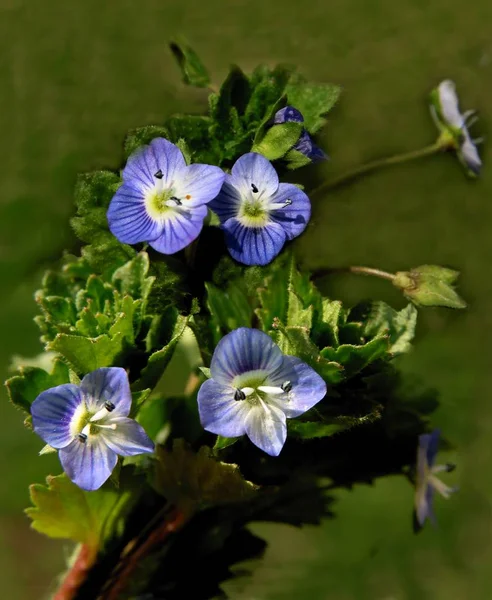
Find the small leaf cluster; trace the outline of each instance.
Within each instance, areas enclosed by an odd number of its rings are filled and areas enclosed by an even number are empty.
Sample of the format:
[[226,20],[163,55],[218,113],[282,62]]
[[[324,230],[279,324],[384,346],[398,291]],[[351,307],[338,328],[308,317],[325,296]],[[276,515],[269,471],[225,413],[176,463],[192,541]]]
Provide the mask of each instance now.
[[[186,326],[189,317],[181,315],[165,296],[154,297],[156,276],[150,274],[149,255],[143,251],[121,266],[102,275],[95,275],[85,258],[67,257],[61,269],[47,272],[35,297],[41,312],[35,319],[41,331],[41,339],[47,351],[56,352],[52,375],[37,367],[25,368],[7,382],[12,401],[21,408],[28,411],[31,403],[44,390],[69,381],[76,381],[85,374],[104,366],[121,366],[128,369],[135,392],[153,388],[161,377]],[[161,270],[161,286],[165,275]]]

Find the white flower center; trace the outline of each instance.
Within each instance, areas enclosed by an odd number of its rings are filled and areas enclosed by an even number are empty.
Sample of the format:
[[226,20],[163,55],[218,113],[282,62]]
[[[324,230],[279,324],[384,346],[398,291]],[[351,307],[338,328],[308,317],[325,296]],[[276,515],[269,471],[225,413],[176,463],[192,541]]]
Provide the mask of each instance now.
[[89,411],[85,403],[81,403],[76,410],[70,422],[70,432],[74,439],[78,439],[81,443],[85,443],[91,437],[100,433],[100,430],[104,429],[115,430],[117,426],[115,423],[108,422],[111,420],[110,416],[115,407],[111,402],[107,401],[101,409],[95,413]]
[[280,210],[292,204],[292,200],[289,199],[283,202],[273,202],[271,197],[264,197],[264,191],[260,191],[254,183],[251,183],[251,192],[243,197],[237,217],[244,226],[251,227],[264,227],[269,221],[270,213],[276,210]]
[[234,398],[237,402],[245,400],[251,404],[257,404],[264,401],[268,402],[269,396],[283,396],[285,400],[289,400],[289,395],[292,389],[292,383],[287,380],[283,382],[281,386],[263,385],[267,379],[267,374],[262,371],[251,371],[235,378],[233,384],[235,388]]

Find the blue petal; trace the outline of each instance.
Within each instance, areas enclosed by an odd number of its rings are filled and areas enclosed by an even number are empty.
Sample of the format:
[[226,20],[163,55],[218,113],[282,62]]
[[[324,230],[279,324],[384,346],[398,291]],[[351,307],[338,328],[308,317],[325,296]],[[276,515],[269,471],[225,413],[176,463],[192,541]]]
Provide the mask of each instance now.
[[241,327],[224,336],[218,344],[214,352],[211,363],[211,373],[213,380],[227,386],[232,386],[233,379],[237,376],[247,372],[257,370],[269,372],[275,372],[282,364],[284,357],[280,349],[267,334],[259,330]]
[[316,373],[313,369],[297,357],[289,356],[285,356],[282,365],[273,373],[269,376],[268,380],[264,385],[278,386],[279,387],[286,381],[290,381],[292,388],[288,394],[284,394],[277,396],[270,396],[270,401],[280,408],[285,414],[287,418],[294,418],[304,413],[310,409],[324,398],[326,394],[327,388],[326,384],[322,377]]
[[130,388],[127,373],[123,368],[115,367],[104,367],[96,370],[86,375],[82,380],[80,386],[87,407],[90,412],[96,412],[101,409],[106,401],[111,402],[115,407],[112,413],[113,416],[127,416],[130,411],[132,400]]
[[477,148],[470,137],[468,131],[464,129],[464,140],[460,148],[459,153],[460,158],[467,168],[473,173],[477,176],[480,175],[480,172],[482,164]]
[[96,490],[101,487],[111,474],[117,462],[117,455],[109,448],[106,445],[100,436],[90,436],[85,443],[76,439],[68,446],[59,451],[60,460],[64,470],[69,478],[77,485],[84,490],[91,491]]
[[242,225],[238,220],[233,218],[225,222],[222,226],[226,233],[226,243],[231,256],[237,261],[247,265],[265,265],[272,261],[280,252],[286,240],[286,233],[280,224],[272,221],[263,227],[247,227]]
[[270,212],[270,218],[277,223],[281,225],[286,233],[287,239],[291,240],[299,235],[303,232],[307,225],[311,215],[311,208],[310,201],[307,195],[295,185],[291,184],[281,183],[277,192],[272,198],[270,202],[281,203],[291,199],[292,204],[283,208]]
[[70,431],[70,422],[77,409],[82,404],[82,397],[78,386],[71,384],[64,384],[47,390],[41,393],[34,401],[31,406],[31,411],[34,431],[49,445],[57,449],[66,447],[72,441],[73,437]]
[[306,130],[304,130],[301,135],[298,141],[293,148],[295,150],[303,154],[314,162],[319,162],[319,161],[328,159],[328,157],[324,151],[315,144],[310,136]]
[[152,453],[154,450],[154,444],[148,436],[142,426],[132,419],[124,417],[119,417],[115,418],[111,418],[105,421],[105,425],[116,425],[116,429],[103,429],[99,434],[110,449],[117,454],[123,456],[130,456],[145,453]]
[[206,431],[227,437],[239,437],[245,433],[245,421],[250,408],[247,402],[234,400],[234,389],[230,386],[220,384],[212,378],[203,383],[199,390],[197,399],[201,425]]
[[238,159],[232,168],[231,172],[233,185],[238,188],[241,194],[251,193],[252,183],[258,190],[258,198],[262,195],[269,196],[273,195],[278,188],[279,182],[278,176],[276,171],[269,161],[263,156],[257,153],[247,153]]
[[433,491],[432,487],[421,481],[421,485],[417,485],[415,495],[415,510],[416,520],[421,528],[424,524],[426,519],[428,518],[433,522],[435,522],[435,518],[432,506],[433,498]]
[[219,193],[225,178],[225,174],[219,167],[200,164],[193,164],[185,168],[185,169],[175,181],[174,186],[175,196],[179,198],[186,207],[197,206],[208,203],[215,198]]
[[238,189],[233,185],[231,175],[226,175],[224,183],[218,196],[208,205],[218,216],[222,224],[229,219],[237,216],[241,206],[242,198]]
[[423,451],[423,457],[427,461],[427,465],[431,468],[434,463],[439,448],[440,430],[436,429],[429,434],[423,434],[419,436],[419,450]]
[[252,442],[263,451],[272,456],[278,456],[283,448],[287,435],[286,417],[282,410],[274,406],[265,404],[264,402],[251,408],[246,419],[246,433]]
[[155,138],[149,145],[137,150],[129,157],[122,174],[124,181],[133,183],[135,187],[142,188],[154,188],[156,181],[155,174],[160,170],[162,173],[162,182],[164,185],[172,182],[177,174],[187,166],[182,153],[179,148],[164,138]]
[[152,219],[147,212],[145,204],[144,192],[137,189],[131,184],[125,182],[117,191],[112,199],[107,213],[107,217],[110,231],[121,243],[133,244],[154,239],[159,236],[162,230],[162,226],[160,222]]
[[281,124],[287,122],[294,122],[303,123],[304,119],[302,113],[297,109],[291,106],[286,106],[288,107],[283,108],[276,112],[274,119],[274,124]]
[[199,236],[203,226],[203,222],[208,212],[207,205],[202,205],[187,210],[175,209],[172,215],[163,222],[163,227],[162,234],[156,239],[149,242],[150,246],[159,252],[165,254],[173,254],[186,247]]

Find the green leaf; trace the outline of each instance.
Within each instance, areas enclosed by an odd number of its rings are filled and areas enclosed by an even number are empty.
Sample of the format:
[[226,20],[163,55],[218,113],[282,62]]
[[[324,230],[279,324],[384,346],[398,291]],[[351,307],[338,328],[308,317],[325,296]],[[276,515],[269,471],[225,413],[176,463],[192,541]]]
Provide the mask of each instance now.
[[253,72],[250,79],[250,83],[252,92],[245,114],[245,119],[249,126],[255,128],[263,122],[265,118],[273,116],[273,106],[278,105],[277,110],[283,106],[277,104],[283,95],[288,82],[292,75],[294,68],[288,65],[277,65],[273,70],[264,65],[260,65]]
[[434,265],[423,265],[412,269],[408,272],[397,272],[393,280],[393,284],[401,290],[406,297],[418,306],[438,306],[456,309],[462,309],[467,307],[466,302],[457,294],[452,285],[458,277],[459,273],[450,269]]
[[401,354],[409,351],[411,347],[411,342],[415,334],[415,330],[417,321],[417,309],[411,304],[400,311],[395,310],[384,302],[379,301],[371,303],[367,316],[364,320],[363,331],[363,335],[367,337],[377,337],[381,335],[387,335],[389,339],[389,351],[393,354]]
[[107,219],[107,210],[111,200],[116,191],[121,184],[121,180],[116,174],[106,171],[98,171],[79,176],[75,191],[75,202],[77,210],[76,216],[71,220],[71,224],[77,236],[88,245],[81,251],[83,256],[91,267],[100,273],[112,268],[119,266],[134,256],[135,252],[131,247],[120,243],[109,231]]
[[263,286],[258,289],[258,294],[261,306],[256,312],[265,331],[271,330],[274,321],[278,320],[288,326],[297,326],[306,327],[309,331],[312,326],[315,314],[319,311],[321,304],[321,297],[318,291],[309,279],[308,275],[298,270],[293,256],[282,257],[270,267],[271,274],[265,278]]
[[20,367],[18,374],[8,379],[5,383],[10,399],[14,405],[30,414],[30,408],[32,403],[40,393],[50,388],[70,382],[69,371],[66,365],[58,359],[55,359],[51,373],[46,372],[44,369],[36,367]]
[[182,440],[175,440],[171,452],[159,446],[157,450],[158,461],[155,474],[155,489],[171,502],[182,508],[198,510],[213,506],[223,505],[233,502],[239,502],[251,499],[256,494],[256,487],[243,478],[237,465],[220,462],[215,459],[211,448],[204,446],[195,454]]
[[290,419],[287,421],[288,429],[288,434],[294,437],[304,439],[310,439],[328,437],[347,429],[346,425],[334,423],[312,422],[304,422]]
[[166,127],[154,125],[149,125],[131,130],[127,135],[124,145],[124,153],[127,158],[143,147],[149,144],[154,138],[164,138],[168,139],[169,133]]
[[165,125],[168,132],[167,139],[168,139],[179,146],[180,141],[185,140],[191,154],[190,162],[196,162],[210,164],[217,164],[220,159],[221,149],[217,142],[210,132],[213,122],[209,117],[190,115],[176,115],[171,117],[166,121]]
[[67,539],[83,544],[94,550],[100,549],[104,541],[117,531],[121,530],[123,511],[127,508],[132,498],[131,492],[118,490],[108,484],[96,491],[88,492],[82,490],[68,479],[65,474],[57,476],[47,476],[47,485],[34,484],[30,486],[30,496],[34,506],[25,510],[26,514],[31,518],[33,529],[50,537]]
[[250,146],[251,134],[245,128],[241,117],[248,94],[249,84],[241,70],[234,65],[222,85],[218,94],[211,94],[209,98],[211,119],[210,138],[215,141],[220,149],[221,159],[233,160],[239,155],[247,152]]
[[268,129],[263,138],[259,142],[254,144],[252,148],[252,152],[256,152],[261,154],[270,160],[276,160],[282,158],[297,142],[301,134],[303,127],[302,123],[292,122],[288,122],[281,124],[277,124]]
[[221,328],[226,333],[240,327],[251,327],[252,322],[254,315],[253,309],[248,299],[246,291],[241,281],[234,281],[226,288],[219,288],[209,283],[205,284],[207,295],[207,306],[213,319],[215,319]]
[[208,72],[196,53],[184,40],[180,39],[171,41],[170,47],[171,51],[181,70],[183,82],[188,85],[205,88],[209,86],[210,82],[210,77]]
[[47,350],[58,352],[70,367],[74,369],[77,374],[86,374],[101,367],[116,366],[123,363],[124,351],[127,347],[124,333],[120,332],[111,338],[106,334],[93,338],[88,338],[80,336],[63,334],[58,334],[54,340],[47,345]]
[[299,75],[295,75],[289,82],[286,89],[288,103],[296,108],[303,114],[304,120],[304,126],[309,133],[314,133],[320,129],[325,123],[323,116],[331,110],[339,98],[341,88],[333,84],[316,84],[308,82],[305,78]]
[[159,350],[150,355],[147,364],[142,370],[138,381],[134,383],[132,387],[135,391],[147,388],[153,389],[163,374],[166,367],[171,359],[175,349],[189,322],[190,316],[185,317],[181,315],[177,315],[174,327],[171,336],[165,345]]
[[234,437],[230,438],[218,435],[214,446],[214,451],[219,451],[228,447],[229,447],[237,442],[240,438],[241,437]]
[[380,336],[373,339],[367,343],[359,346],[347,344],[340,345],[337,349],[329,347],[324,348],[320,353],[322,357],[330,361],[334,361],[342,365],[345,371],[346,376],[350,377],[359,372],[370,364],[381,358],[385,358],[389,350],[389,341],[387,336]]
[[207,379],[211,378],[211,373],[210,368],[205,367],[203,366],[199,366],[198,368]]
[[284,327],[278,322],[276,322],[277,329],[276,333],[272,336],[284,354],[296,356],[300,358],[318,372],[321,377],[325,380],[327,384],[334,385],[342,381],[345,372],[339,362],[329,357],[320,354],[318,347],[313,343],[306,328],[293,326]]
[[289,170],[295,170],[311,164],[312,160],[307,156],[301,152],[292,148],[284,157],[285,162],[286,160],[286,165]]
[[340,343],[339,332],[340,334],[340,324],[346,319],[346,313],[340,301],[332,301],[323,297],[319,319],[314,327],[314,331],[315,339],[325,346],[339,347]]

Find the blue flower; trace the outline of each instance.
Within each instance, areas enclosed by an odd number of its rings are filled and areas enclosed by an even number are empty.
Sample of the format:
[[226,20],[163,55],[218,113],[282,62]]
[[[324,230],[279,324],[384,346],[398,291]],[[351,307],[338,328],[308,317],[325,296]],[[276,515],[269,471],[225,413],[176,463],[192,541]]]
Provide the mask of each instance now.
[[459,159],[469,174],[475,176],[479,176],[482,164],[476,145],[482,140],[472,140],[468,129],[476,120],[475,111],[471,110],[461,113],[459,106],[459,101],[454,82],[450,80],[443,80],[431,94],[431,114],[438,128],[445,137],[448,146],[456,151]]
[[[314,162],[329,159],[326,153],[314,143],[308,132],[304,129],[298,141],[293,147],[293,149],[301,153]],[[274,117],[274,124],[281,124],[287,122],[294,122],[303,123],[304,119],[302,113],[297,109],[291,106],[288,106],[277,111]]]
[[456,467],[452,464],[442,465],[435,465],[435,460],[438,450],[440,431],[437,429],[429,434],[423,434],[419,436],[419,442],[417,454],[416,473],[415,512],[418,525],[422,527],[427,518],[435,525],[436,521],[432,506],[434,493],[436,491],[440,493],[444,498],[449,498],[451,494],[458,489],[455,487],[449,487],[436,477],[436,473],[443,472],[450,472]]
[[110,230],[120,242],[131,244],[147,241],[151,247],[164,254],[173,254],[187,246],[198,237],[203,225],[203,221],[207,214],[207,205],[220,191],[225,175],[219,167],[200,164],[187,165],[179,148],[163,138],[155,138],[151,143],[130,156],[122,173],[123,183],[119,188],[111,201],[107,215]]
[[269,161],[258,153],[248,153],[239,158],[232,168],[231,175],[227,175],[220,193],[210,204],[210,208],[217,213],[226,235],[226,243],[233,258],[242,263],[249,265],[265,265],[278,255],[287,240],[291,240],[303,232],[310,218],[311,208],[309,199],[305,193],[293,184],[279,183],[278,175]]
[[326,393],[326,383],[313,369],[296,357],[284,355],[268,335],[258,330],[246,328],[239,328],[226,335],[217,345],[211,361],[211,378],[203,383],[198,393],[198,404],[201,423],[207,431],[227,437],[237,437],[246,434],[255,445],[271,456],[278,456],[285,442],[287,433],[286,418],[298,417],[323,399]]
[[132,399],[127,374],[123,368],[99,368],[83,378],[80,385],[66,384],[49,389],[41,393],[32,404],[31,409],[34,431],[50,446],[59,450],[59,457],[64,470],[70,479],[84,490],[96,490],[108,479],[117,462],[117,455],[128,456],[153,452],[154,445],[141,426],[132,419],[128,418]]

